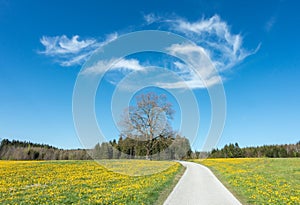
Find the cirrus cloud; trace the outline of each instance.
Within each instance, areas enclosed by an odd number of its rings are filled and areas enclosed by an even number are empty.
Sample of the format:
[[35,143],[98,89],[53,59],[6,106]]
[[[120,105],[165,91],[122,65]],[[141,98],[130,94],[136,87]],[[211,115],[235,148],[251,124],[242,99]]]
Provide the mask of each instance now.
[[49,55],[66,54],[73,53],[77,53],[83,49],[85,49],[95,44],[96,40],[92,39],[89,39],[80,41],[78,40],[79,36],[77,35],[76,35],[69,39],[66,35],[61,35],[63,36],[53,36],[55,37],[43,36],[40,40],[40,41],[45,47],[45,51],[40,52]]
[[[184,83],[170,81],[166,82],[156,82],[159,87],[178,89],[186,88],[186,84],[193,89],[203,88],[220,83],[225,80],[224,74],[235,67],[247,57],[256,53],[261,48],[259,44],[256,49],[249,50],[243,47],[243,37],[240,33],[236,34],[232,33],[229,25],[217,15],[207,18],[203,18],[192,22],[180,17],[168,18],[151,13],[143,16],[146,24],[147,25],[153,24],[160,28],[177,33],[193,41],[193,44],[179,45],[174,45],[166,49],[169,55],[178,55],[183,59],[188,60],[189,65],[183,62],[175,61],[173,63],[174,67],[168,69],[172,70],[186,82]],[[46,48],[38,53],[51,57],[62,66],[66,66],[82,65],[93,53],[97,49],[116,39],[119,35],[115,33],[107,36],[105,40],[100,42],[94,38],[89,38],[83,39],[77,35],[73,36],[69,38],[65,35],[52,37],[44,36],[40,39],[41,44]],[[133,71],[141,71],[146,70],[146,64],[138,59],[124,59],[117,62],[113,59],[98,62],[97,64],[86,69],[81,73],[92,75],[102,74],[107,66],[111,64],[110,70],[115,72],[119,71],[121,76]],[[113,84],[118,83],[114,80],[107,80]],[[208,69],[212,64],[215,69]],[[210,61],[203,61],[204,57]],[[114,78],[119,80],[121,78]]]
[[203,48],[207,54],[211,59],[218,70],[221,72],[225,70],[230,69],[235,66],[249,56],[256,53],[260,47],[260,43],[255,50],[248,50],[243,47],[243,36],[240,34],[233,34],[230,30],[230,26],[217,15],[211,16],[213,17],[207,19],[203,18],[197,21],[191,22],[179,17],[170,19],[157,16],[153,14],[147,14],[148,18],[144,17],[146,20],[151,18],[151,23],[157,22],[166,26],[166,29],[171,30],[180,34],[181,34],[195,42],[198,46]]
[[141,65],[139,61],[136,59],[124,59],[126,58],[119,59],[111,58],[113,59],[105,60],[101,60],[94,64],[94,65],[87,67],[83,70],[82,70],[81,74],[86,75],[97,75],[105,73],[108,69],[111,70],[117,70],[125,72],[132,71],[141,71],[147,69],[142,65]]
[[65,35],[57,36],[43,36],[40,40],[41,44],[44,46],[45,50],[43,51],[39,51],[39,53],[51,57],[62,66],[69,67],[67,66],[82,65],[95,50],[104,45],[114,40],[119,36],[116,32],[112,34],[108,35],[104,41],[100,42],[93,38],[89,38],[81,40],[78,39],[81,38],[77,35],[72,36],[74,37],[69,38]]

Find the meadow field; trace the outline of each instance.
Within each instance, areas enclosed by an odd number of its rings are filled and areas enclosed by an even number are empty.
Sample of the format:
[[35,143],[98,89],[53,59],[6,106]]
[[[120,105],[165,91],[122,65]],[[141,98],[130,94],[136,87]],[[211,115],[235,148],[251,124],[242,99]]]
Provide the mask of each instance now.
[[[0,161],[0,204],[158,204],[162,203],[172,189],[176,182],[185,169],[177,162],[169,162],[141,160],[116,160],[111,162],[104,162],[113,164],[109,170],[94,161]],[[162,172],[157,172],[159,166]]]
[[300,205],[300,158],[280,158],[276,159],[270,158],[241,158],[233,159],[226,158],[228,159],[217,159],[191,160],[204,165],[210,168],[214,173],[227,188],[231,190],[234,195],[244,204],[295,204]]

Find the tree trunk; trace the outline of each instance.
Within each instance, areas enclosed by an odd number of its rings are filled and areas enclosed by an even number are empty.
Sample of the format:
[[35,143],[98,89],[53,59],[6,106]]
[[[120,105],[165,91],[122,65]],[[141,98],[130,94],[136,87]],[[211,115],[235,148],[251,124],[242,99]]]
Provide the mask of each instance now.
[[146,160],[149,160],[150,158],[150,149],[147,148],[146,153]]

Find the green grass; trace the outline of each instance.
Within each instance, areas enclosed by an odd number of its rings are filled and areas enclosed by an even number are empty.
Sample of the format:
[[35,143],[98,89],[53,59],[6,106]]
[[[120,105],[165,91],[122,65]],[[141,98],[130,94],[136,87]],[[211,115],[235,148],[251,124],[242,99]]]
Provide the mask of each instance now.
[[[104,167],[94,161],[0,161],[0,204],[127,204],[161,204],[171,191],[183,172],[183,167],[177,162],[150,161],[146,160],[125,160],[111,161],[118,172],[122,172],[122,167],[127,172],[129,166],[131,171],[127,175],[118,173]],[[133,176],[140,172],[141,169],[143,174],[146,170],[148,175]],[[158,167],[163,167],[163,170],[158,170]]]
[[289,159],[283,158],[277,159],[263,158],[255,159],[218,159],[192,160],[195,162],[200,163],[210,168],[228,189],[244,204],[300,204],[300,159],[298,158]]
[[157,201],[153,204],[158,205],[162,205],[170,194],[180,179],[184,173],[186,169],[185,167],[181,165],[177,173],[174,174],[168,182],[168,183],[165,184],[163,188],[162,186],[162,191],[160,192]]

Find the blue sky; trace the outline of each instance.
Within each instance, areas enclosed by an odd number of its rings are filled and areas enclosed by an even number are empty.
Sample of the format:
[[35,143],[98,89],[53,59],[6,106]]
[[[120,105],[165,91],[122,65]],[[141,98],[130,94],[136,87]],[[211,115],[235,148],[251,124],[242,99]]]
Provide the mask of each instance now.
[[[107,1],[29,1],[23,2],[0,0],[0,137],[45,143],[64,148],[73,148],[82,147],[75,131],[72,113],[72,95],[75,82],[82,65],[98,47],[112,41],[127,33],[147,29],[156,29],[173,32],[184,36],[196,42],[197,46],[204,48],[220,73],[226,96],[226,122],[218,147],[231,142],[238,142],[242,146],[269,144],[294,143],[300,140],[299,124],[300,120],[300,80],[299,38],[300,34],[300,3],[291,0],[269,1],[186,1],[182,3],[174,3],[174,1],[121,1],[117,2]],[[147,65],[153,64],[181,70],[179,62],[160,54],[149,54],[131,55],[121,63],[123,68],[119,74],[109,73],[97,96],[112,95],[114,84],[130,71],[141,69]],[[199,137],[203,137],[209,128],[211,110],[208,94],[204,87],[193,81],[193,75],[188,73],[184,78],[192,88],[199,103],[201,118]],[[111,122],[110,111],[104,107],[110,106],[110,102],[96,97],[96,111],[100,122],[104,128],[105,135],[116,138],[118,134]],[[206,81],[214,85],[215,81],[208,77]],[[194,148],[199,149],[200,144],[193,144]],[[178,118],[174,123],[175,128],[178,124]],[[107,117],[107,121],[103,120],[102,116]]]

